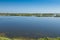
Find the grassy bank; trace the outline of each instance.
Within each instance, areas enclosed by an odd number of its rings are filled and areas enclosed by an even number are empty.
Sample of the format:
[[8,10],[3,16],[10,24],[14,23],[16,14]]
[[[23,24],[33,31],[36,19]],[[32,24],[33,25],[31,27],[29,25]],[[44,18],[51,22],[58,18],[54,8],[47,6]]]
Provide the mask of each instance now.
[[60,40],[60,37],[52,38],[48,37],[42,38],[36,38],[38,39],[34,38],[22,38],[24,37],[16,38],[10,38],[4,37],[0,37],[0,40]]

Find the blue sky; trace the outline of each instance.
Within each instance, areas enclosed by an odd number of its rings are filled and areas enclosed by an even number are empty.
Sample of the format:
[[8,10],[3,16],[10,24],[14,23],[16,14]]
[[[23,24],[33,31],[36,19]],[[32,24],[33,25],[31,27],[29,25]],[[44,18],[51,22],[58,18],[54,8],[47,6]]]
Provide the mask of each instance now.
[[11,12],[16,13],[16,12],[19,13],[60,13],[60,0],[0,0],[0,12],[4,13],[2,12],[7,13],[8,12],[9,13],[13,13]]

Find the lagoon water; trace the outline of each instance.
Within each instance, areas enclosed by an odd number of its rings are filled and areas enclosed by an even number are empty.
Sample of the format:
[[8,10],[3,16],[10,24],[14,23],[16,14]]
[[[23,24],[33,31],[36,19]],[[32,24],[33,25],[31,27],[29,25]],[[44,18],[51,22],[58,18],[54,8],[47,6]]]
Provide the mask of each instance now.
[[60,18],[58,17],[32,17],[18,16],[0,16],[0,32],[4,32],[7,33],[8,36],[10,33],[10,36],[16,36],[14,35],[23,36],[34,36],[34,37],[38,36],[43,37],[41,36],[46,36],[53,37],[60,36]]

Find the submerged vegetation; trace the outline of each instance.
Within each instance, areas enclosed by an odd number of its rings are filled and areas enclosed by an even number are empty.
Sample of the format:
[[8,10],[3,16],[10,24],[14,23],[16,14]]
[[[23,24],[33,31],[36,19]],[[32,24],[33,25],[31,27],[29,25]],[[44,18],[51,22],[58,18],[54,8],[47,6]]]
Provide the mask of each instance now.
[[35,39],[37,38],[22,38],[24,37],[16,38],[12,38],[4,37],[0,37],[0,40],[60,40],[60,37],[53,38],[47,37],[41,38]]
[[0,13],[0,16],[31,16],[42,17],[60,17],[60,14],[58,13]]
[[7,37],[4,33],[0,33],[0,40],[60,40],[60,37],[41,37],[37,38],[29,37],[11,37],[13,38]]

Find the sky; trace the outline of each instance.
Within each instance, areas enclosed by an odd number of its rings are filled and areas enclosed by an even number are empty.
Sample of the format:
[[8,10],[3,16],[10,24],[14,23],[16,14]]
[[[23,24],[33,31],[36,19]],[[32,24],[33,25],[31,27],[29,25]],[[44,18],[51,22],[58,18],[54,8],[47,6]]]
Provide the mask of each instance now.
[[60,0],[0,0],[0,13],[60,13]]

